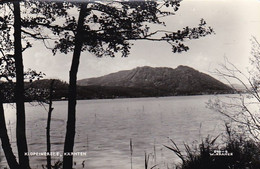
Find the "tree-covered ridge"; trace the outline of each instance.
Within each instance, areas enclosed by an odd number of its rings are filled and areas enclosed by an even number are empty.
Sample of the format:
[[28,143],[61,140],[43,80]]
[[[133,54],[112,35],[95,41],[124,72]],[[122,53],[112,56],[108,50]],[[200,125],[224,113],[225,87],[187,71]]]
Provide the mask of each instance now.
[[190,67],[181,65],[174,69],[165,67],[154,67],[156,68],[146,66],[142,67],[138,67],[134,69],[130,70],[125,70],[114,73],[100,77],[96,78],[83,79],[78,81],[78,84],[82,86],[88,86],[92,85],[99,86],[122,87],[129,87],[147,89],[154,89],[150,92],[155,93],[152,91],[157,91],[158,95],[162,94],[162,96],[167,95],[169,96],[174,95],[182,95],[201,94],[224,93],[228,93],[232,91],[231,87],[226,85],[212,77],[204,73],[198,71]]
[[[140,67],[130,70],[125,70],[100,77],[80,80],[78,82],[77,91],[78,89],[77,99],[97,99],[120,98],[152,97],[174,96],[183,95],[219,94],[234,93],[234,89],[228,86],[208,75],[186,66],[180,66],[176,69],[168,68],[155,68],[144,66],[146,67]],[[25,83],[26,101],[45,101],[49,99],[49,88],[52,81],[53,81],[53,100],[64,100],[68,99],[68,83],[57,79],[43,79]],[[9,83],[4,83],[6,88],[10,86]],[[14,100],[6,100],[6,102],[11,102]]]

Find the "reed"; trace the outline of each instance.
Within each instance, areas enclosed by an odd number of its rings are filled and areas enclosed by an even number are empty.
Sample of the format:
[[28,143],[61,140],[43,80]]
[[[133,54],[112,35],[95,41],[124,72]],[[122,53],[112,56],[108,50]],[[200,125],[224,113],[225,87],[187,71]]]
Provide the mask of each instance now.
[[153,146],[154,150],[154,161],[156,164],[156,139],[154,139],[154,148]]
[[[149,164],[150,154],[147,154],[145,150],[145,169],[148,169],[149,166]],[[154,165],[150,168],[149,169],[153,169],[158,165],[156,164]]]
[[145,169],[148,169],[149,157],[149,153],[148,156],[145,150]]
[[[219,136],[211,138],[210,136],[206,137],[199,145],[190,146],[184,143],[184,151],[181,151],[175,142],[171,139],[172,145],[170,146],[163,145],[170,150],[183,161],[175,167],[181,169],[226,169],[230,168],[239,169],[259,169],[260,163],[260,142],[251,139],[243,134],[238,134],[233,131],[227,131],[226,135],[223,135],[224,139],[222,144],[216,142]],[[213,153],[217,151],[217,154]]]
[[87,133],[87,137],[86,140],[87,138],[86,143],[86,149],[88,152],[89,148],[89,137]]
[[131,169],[133,168],[132,161],[133,163],[132,159],[133,153],[133,148],[132,139],[130,137],[130,157]]

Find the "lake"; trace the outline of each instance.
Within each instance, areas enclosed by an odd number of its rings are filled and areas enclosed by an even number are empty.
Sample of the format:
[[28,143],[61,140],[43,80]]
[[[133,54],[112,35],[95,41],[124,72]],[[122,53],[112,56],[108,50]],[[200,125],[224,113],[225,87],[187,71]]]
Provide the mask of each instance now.
[[[203,95],[199,96],[182,96],[170,97],[148,98],[115,99],[99,100],[84,100],[78,101],[77,108],[77,125],[74,152],[87,152],[82,156],[74,157],[75,163],[75,168],[108,169],[131,169],[130,140],[131,138],[133,146],[132,169],[144,169],[144,160],[145,152],[150,155],[149,166],[158,165],[159,168],[166,168],[180,161],[172,152],[162,145],[172,146],[170,139],[174,140],[183,150],[183,142],[190,144],[200,140],[208,135],[213,137],[224,132],[224,128],[223,117],[218,113],[206,108],[206,101],[215,96],[209,95]],[[26,103],[27,137],[29,152],[46,152],[46,129],[47,110],[42,106],[36,106],[37,104],[30,104]],[[67,112],[67,101],[58,101],[54,103],[54,109],[51,124],[51,135],[52,151],[62,153],[65,132]],[[16,154],[15,125],[15,110],[14,106],[5,104],[6,119],[8,131],[12,142],[13,149]],[[30,159],[32,168],[42,168],[46,163],[46,157],[32,156]],[[0,169],[7,165],[4,158],[2,149],[0,149],[1,160],[0,165]],[[61,157],[53,157],[54,161],[61,159]]]

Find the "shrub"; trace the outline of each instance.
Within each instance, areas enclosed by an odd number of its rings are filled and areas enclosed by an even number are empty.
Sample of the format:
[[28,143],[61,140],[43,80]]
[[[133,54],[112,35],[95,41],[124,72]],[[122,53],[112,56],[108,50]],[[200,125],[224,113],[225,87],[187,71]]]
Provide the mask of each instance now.
[[185,152],[181,152],[179,148],[173,140],[171,140],[173,144],[172,146],[165,146],[176,154],[182,161],[181,163],[176,166],[176,169],[260,169],[260,144],[256,141],[247,137],[243,134],[238,134],[234,131],[232,131],[227,127],[227,133],[224,138],[223,144],[216,143],[218,136],[213,139],[209,137],[205,138],[199,145],[193,145],[191,149],[187,144],[184,144]]

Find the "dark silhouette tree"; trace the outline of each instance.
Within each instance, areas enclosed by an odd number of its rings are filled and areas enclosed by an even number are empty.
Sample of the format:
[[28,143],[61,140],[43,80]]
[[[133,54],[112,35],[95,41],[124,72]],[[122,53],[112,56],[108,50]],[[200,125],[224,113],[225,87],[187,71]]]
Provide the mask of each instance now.
[[[11,28],[8,26],[11,22],[12,14],[8,13],[6,7],[7,9],[7,4],[0,4],[1,7],[4,11],[6,15],[2,17],[1,15],[0,20],[0,35],[1,33],[0,40],[1,40],[0,49],[1,54],[0,61],[0,80],[5,80],[9,82],[10,84],[13,81],[10,79],[15,77],[15,65],[12,55],[8,55],[7,52],[9,52],[14,49],[13,48],[13,43],[10,37],[11,32]],[[8,166],[9,164],[10,169],[19,169],[19,165],[13,152],[11,146],[6,127],[5,117],[4,112],[3,103],[4,99],[5,101],[11,99],[12,96],[7,92],[3,89],[3,83],[1,83],[0,86],[0,138],[2,143],[2,147],[4,151],[7,160]]]
[[14,24],[14,55],[16,71],[16,77],[15,98],[17,115],[16,128],[17,148],[18,148],[19,162],[21,168],[28,169],[30,168],[29,163],[29,157],[25,155],[25,152],[29,152],[28,151],[26,136],[26,126],[25,111],[24,100],[25,102],[24,95],[24,74],[22,50],[21,23],[21,16],[20,3],[19,1],[15,1],[13,2]]
[[4,151],[7,162],[10,168],[11,169],[19,169],[19,165],[13,152],[11,146],[9,138],[7,132],[6,124],[5,119],[3,104],[2,99],[3,99],[1,94],[0,97],[0,122],[1,120],[0,127],[0,138],[2,143],[2,147]]
[[[74,140],[75,134],[76,108],[77,88],[76,84],[81,52],[86,51],[94,54],[99,57],[108,56],[115,57],[117,52],[121,52],[123,57],[127,57],[130,53],[131,41],[142,40],[165,42],[171,45],[173,53],[187,51],[189,48],[183,42],[189,39],[196,39],[207,35],[213,33],[213,31],[210,27],[206,27],[206,23],[202,18],[197,28],[186,27],[181,30],[176,31],[162,30],[157,30],[153,31],[151,26],[152,24],[163,25],[165,26],[165,23],[161,21],[161,18],[172,15],[177,11],[180,5],[180,1],[169,0],[161,3],[153,1],[117,2],[93,2],[89,1],[84,3],[75,3],[74,9],[76,6],[79,10],[78,22],[74,16],[64,15],[65,21],[62,25],[52,24],[53,22],[47,24],[42,21],[37,23],[38,25],[49,28],[53,31],[53,33],[59,36],[59,40],[55,42],[55,46],[53,49],[54,54],[58,51],[66,54],[71,51],[73,51],[73,57],[70,71],[69,86],[68,116],[64,149],[64,153],[69,153],[73,152]],[[73,157],[68,155],[63,157],[63,169],[72,169]]]
[[[6,92],[4,93],[3,83],[0,83],[0,138],[2,143],[2,147],[4,151],[5,156],[10,169],[19,169],[19,165],[13,152],[12,149],[9,138],[6,126],[4,110],[3,105],[3,101],[11,99],[10,97],[10,93]],[[10,76],[11,78],[14,68],[14,61],[10,58],[6,57],[5,53],[0,49],[1,51],[2,56],[0,58],[0,68],[1,66],[0,75],[0,80],[8,80],[10,84],[11,83]],[[1,44],[0,44],[1,47],[3,45]]]
[[[0,121],[1,125],[0,134],[2,142],[2,146],[4,150],[7,159],[8,165],[12,168],[17,168],[25,169],[30,168],[29,163],[29,158],[24,154],[28,151],[26,138],[25,111],[24,105],[25,97],[24,82],[24,78],[27,78],[31,81],[35,79],[42,78],[44,74],[40,72],[40,73],[30,69],[24,73],[23,63],[22,52],[32,46],[28,41],[25,46],[26,47],[22,47],[22,32],[20,2],[18,1],[11,2],[7,2],[0,4],[2,13],[3,11],[3,16],[0,16],[1,43],[0,50],[2,57],[0,57],[0,64],[1,68],[0,75],[0,79],[3,79],[9,83],[1,83],[1,96],[0,110],[1,116]],[[3,101],[14,101],[16,102],[17,118],[16,130],[17,144],[19,160],[19,164],[18,164],[12,151],[8,136],[6,129],[5,119],[4,116]],[[31,97],[32,92],[28,90],[27,95]],[[15,84],[13,81],[15,77]],[[12,38],[12,32],[14,36]],[[7,86],[9,90],[6,90]]]
[[[9,84],[5,83],[3,87],[11,89],[12,92],[1,94],[1,98],[6,101],[15,101],[16,103],[17,118],[16,125],[16,136],[19,160],[19,168],[26,169],[30,168],[29,161],[29,157],[24,154],[28,151],[26,136],[26,128],[25,109],[24,104],[25,100],[25,96],[30,99],[41,101],[47,101],[42,98],[42,94],[46,96],[46,92],[38,92],[36,93],[34,89],[29,87],[25,94],[24,81],[26,77],[31,81],[35,79],[41,78],[44,74],[31,70],[24,72],[23,63],[23,59],[22,52],[32,46],[26,39],[27,35],[36,39],[44,40],[45,39],[40,33],[36,32],[31,32],[27,30],[31,30],[37,26],[34,19],[41,20],[41,17],[31,18],[29,16],[21,17],[21,11],[20,6],[22,3],[25,10],[25,14],[30,7],[30,10],[34,10],[38,8],[37,4],[41,4],[36,1],[32,2],[5,1],[1,3],[1,8],[3,16],[0,17],[0,22],[2,39],[1,44],[2,45],[1,52],[4,56],[6,52],[12,52],[12,54],[8,54],[8,56],[3,57],[4,62],[8,58],[10,62],[6,62],[5,68],[12,68],[12,71],[8,72],[10,74],[7,74],[7,69],[1,69],[1,78],[5,78],[5,80],[8,80]],[[11,150],[11,146],[8,147],[9,139],[5,129],[6,129],[4,115],[1,110],[1,137],[3,144],[6,156],[8,161],[8,165],[12,168],[18,168],[17,166],[18,164]],[[65,11],[66,8],[56,8],[58,14],[62,16],[62,11]],[[48,9],[44,14],[47,15],[44,17],[50,19],[48,13]],[[16,78],[15,83],[8,79],[11,78]],[[30,23],[30,28],[26,23],[28,22]],[[53,12],[56,10],[49,9],[50,8],[46,7]],[[29,5],[37,5],[33,7]],[[25,24],[22,21],[26,20]],[[12,32],[14,36],[12,38]],[[27,42],[24,45],[23,42]],[[7,97],[2,97],[3,96],[9,96]],[[53,7],[56,5],[52,5]]]
[[[68,111],[67,126],[64,147],[64,153],[68,153],[73,152],[74,141],[75,135],[76,115],[75,116],[76,110],[76,106],[77,86],[76,81],[77,83],[77,77],[78,67],[80,60],[80,55],[84,41],[83,40],[82,35],[84,35],[84,21],[87,10],[87,5],[88,4],[84,3],[80,6],[80,11],[79,15],[78,24],[76,31],[75,40],[75,48],[74,50],[72,62],[69,74],[69,92]],[[64,169],[68,168],[72,168],[73,160],[72,156],[64,156],[63,161],[63,167]]]
[[[16,70],[15,65],[15,61],[13,55],[7,54],[2,50],[3,48],[0,49],[2,55],[0,58],[0,80],[4,80],[0,83],[0,138],[2,143],[2,147],[4,151],[7,160],[8,166],[9,164],[10,169],[19,169],[20,167],[12,150],[7,131],[6,126],[5,117],[4,113],[3,102],[13,102],[15,99],[14,92],[15,94],[15,84],[14,80],[16,76],[15,71]],[[24,72],[24,77],[29,79],[31,80],[38,79],[43,77],[43,73],[37,73],[36,71],[29,69],[30,70]],[[42,101],[43,92],[37,92],[39,93],[32,92],[30,87],[30,91],[28,88],[25,92],[28,98],[31,99],[35,100]],[[1,47],[4,44],[0,44]]]
[[[4,151],[7,160],[8,166],[9,164],[10,169],[19,169],[20,167],[18,163],[14,154],[13,154],[11,146],[7,132],[5,118],[3,104],[4,100],[6,102],[10,102],[14,101],[14,89],[15,84],[14,80],[16,76],[15,72],[16,70],[15,65],[15,61],[13,55],[7,54],[5,53],[8,51],[7,46],[2,47],[3,45],[7,45],[6,43],[2,44],[1,42],[0,47],[0,51],[1,55],[0,60],[0,80],[3,80],[0,84],[0,138],[2,143],[2,147]],[[41,78],[43,77],[42,73],[37,73],[36,71],[29,69],[29,70],[24,72],[24,77],[28,78],[32,80],[36,79]],[[28,97],[36,98],[35,93],[33,95],[31,91],[27,90],[26,91],[26,95],[28,95]],[[5,35],[0,38],[2,40]],[[37,97],[38,99],[40,96]]]
[[[77,88],[76,84],[81,52],[87,51],[94,54],[99,57],[108,56],[115,57],[117,53],[121,53],[123,57],[127,57],[130,53],[131,41],[142,40],[164,42],[168,43],[172,48],[173,53],[186,51],[190,48],[184,44],[185,40],[201,38],[214,32],[210,27],[206,27],[206,22],[202,19],[197,27],[191,28],[187,26],[181,30],[174,31],[165,29],[159,30],[153,30],[152,25],[167,25],[161,19],[168,16],[174,15],[179,8],[180,4],[180,0],[166,0],[162,2],[150,1],[131,1],[127,2],[115,1],[93,1],[64,3],[58,2],[45,3],[34,1],[35,8],[31,5],[32,10],[30,10],[30,15],[36,15],[36,17],[21,18],[18,14],[18,9],[19,3],[14,3],[16,19],[20,18],[20,22],[16,20],[15,25],[16,31],[15,38],[21,37],[21,32],[28,36],[38,39],[45,40],[41,33],[33,33],[27,29],[39,30],[40,26],[44,30],[49,29],[58,37],[52,50],[54,54],[59,51],[63,53],[73,52],[73,57],[70,71],[69,88],[68,115],[65,141],[64,146],[64,153],[69,153],[73,152],[75,132],[76,116],[76,108]],[[63,165],[64,169],[72,168],[73,156],[64,156]],[[21,55],[15,55],[19,69],[17,74],[21,74],[22,62]],[[75,9],[79,9],[79,14],[78,19],[70,13],[68,9]],[[21,53],[21,46],[17,41],[15,44],[17,53]],[[22,26],[28,30],[17,29]],[[17,94],[17,97],[23,100],[22,96]],[[15,90],[23,92],[19,87]],[[21,108],[22,110],[22,104],[19,104]],[[20,144],[26,144],[25,141]],[[24,118],[21,113],[22,120]]]
[[[48,103],[49,105],[48,116],[47,120],[46,135],[47,152],[48,153],[52,152],[51,151],[50,133],[51,118],[53,109],[55,108],[52,107],[53,91],[53,87],[55,80],[51,80],[49,92],[50,93],[49,96],[49,103]],[[51,169],[51,156],[49,155],[47,155],[47,169]]]

